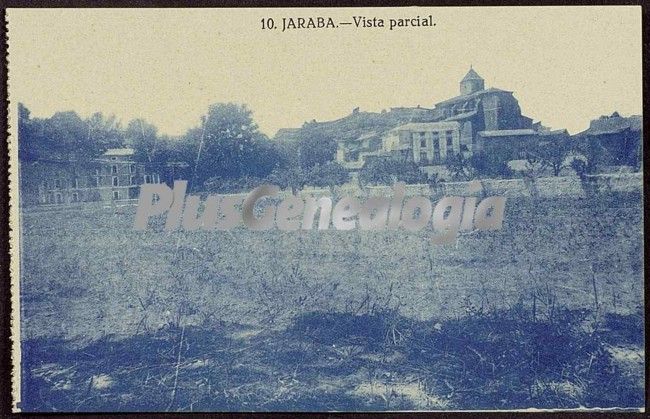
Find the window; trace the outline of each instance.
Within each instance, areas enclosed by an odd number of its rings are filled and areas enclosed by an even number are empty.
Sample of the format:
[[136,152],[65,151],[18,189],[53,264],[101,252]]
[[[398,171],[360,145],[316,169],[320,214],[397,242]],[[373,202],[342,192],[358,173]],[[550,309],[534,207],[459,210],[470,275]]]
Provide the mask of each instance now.
[[426,151],[422,151],[421,153],[420,151],[420,161],[424,162],[428,161],[428,159]]
[[72,196],[72,202],[77,202],[79,201],[78,197],[78,193],[73,193]]
[[55,182],[55,188],[61,188],[61,181],[60,179],[56,179]]
[[439,145],[440,147],[439,140],[436,138],[433,142],[433,147],[434,151],[439,150]]
[[49,193],[47,199],[48,203],[50,204],[54,203],[54,195],[51,193]]
[[49,189],[49,185],[50,186],[48,181],[44,181],[43,183],[44,189]]
[[451,137],[447,137],[446,140],[447,147],[452,147],[453,145],[453,138]]
[[151,183],[151,176],[149,175],[145,175],[144,179],[144,183],[147,184]]
[[119,178],[116,176],[115,175],[112,179],[112,185],[115,186],[119,186]]
[[101,184],[101,177],[97,177],[95,178],[95,182],[94,186],[100,186]]
[[113,156],[115,157],[111,157],[111,160],[117,160],[117,157]]
[[465,144],[463,144],[460,146],[460,150],[463,152],[465,152],[469,151],[468,146]]
[[111,173],[113,174],[117,174],[117,172],[118,174],[117,165],[112,165],[111,169]]
[[420,142],[420,146],[423,148],[427,146],[426,145],[425,132],[420,132],[419,135]]
[[132,164],[130,166],[130,173],[135,173],[135,166],[136,165]]
[[450,140],[451,142],[453,138],[453,131],[446,131],[446,134],[447,144],[450,144]]
[[75,177],[73,180],[73,188],[79,188],[79,182],[78,178]]
[[61,194],[59,193],[57,193],[56,196],[56,202],[57,204],[61,204],[63,203],[63,199]]
[[120,199],[120,195],[119,191],[114,191],[113,194],[113,198],[114,200],[118,200]]
[[131,176],[130,179],[130,185],[134,185],[138,184],[136,182],[136,176]]

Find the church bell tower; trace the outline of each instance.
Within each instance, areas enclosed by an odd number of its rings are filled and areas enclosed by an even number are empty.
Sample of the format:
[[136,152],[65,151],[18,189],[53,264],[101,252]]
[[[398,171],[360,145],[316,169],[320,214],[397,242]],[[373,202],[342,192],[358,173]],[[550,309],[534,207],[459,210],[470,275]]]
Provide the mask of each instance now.
[[461,81],[460,84],[460,95],[468,95],[474,93],[478,91],[484,90],[484,79],[482,78],[470,67],[469,71]]

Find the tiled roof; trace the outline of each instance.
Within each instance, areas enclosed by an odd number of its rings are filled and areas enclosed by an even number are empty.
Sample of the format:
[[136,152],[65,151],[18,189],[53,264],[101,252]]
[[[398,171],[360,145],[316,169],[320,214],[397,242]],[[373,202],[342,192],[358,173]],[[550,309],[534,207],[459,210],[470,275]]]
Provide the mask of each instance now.
[[357,141],[362,141],[368,139],[374,138],[378,136],[378,133],[375,131],[371,131],[360,135],[357,139]]
[[487,89],[481,90],[468,95],[461,95],[439,102],[435,106],[437,107],[441,105],[445,105],[451,103],[473,99],[480,96],[490,93],[499,93],[497,92],[513,93],[510,91],[508,91],[497,88],[489,88]]
[[568,135],[568,130],[566,129],[556,129],[558,130],[540,131],[539,130],[539,134],[542,135]]
[[502,130],[480,131],[478,134],[482,137],[494,137],[517,136],[529,136],[533,135],[542,136],[564,135],[568,135],[568,131],[566,129],[550,130],[541,131],[530,129],[510,129],[508,130]]
[[442,121],[438,122],[407,123],[394,129],[402,131],[402,130],[421,131],[443,129],[452,128],[456,128],[459,126],[458,122],[452,121]]
[[445,119],[445,121],[454,121],[472,117],[476,115],[477,114],[477,110],[473,110],[471,111],[455,115]]
[[106,156],[132,156],[134,153],[134,149],[130,148],[117,148],[113,149],[107,149],[103,155]]
[[470,69],[467,74],[466,74],[462,80],[462,81],[475,80],[484,80],[472,69],[474,68],[470,68]]
[[483,137],[493,137],[514,136],[535,135],[540,133],[531,129],[514,129],[512,130],[504,130],[482,131],[478,133]]

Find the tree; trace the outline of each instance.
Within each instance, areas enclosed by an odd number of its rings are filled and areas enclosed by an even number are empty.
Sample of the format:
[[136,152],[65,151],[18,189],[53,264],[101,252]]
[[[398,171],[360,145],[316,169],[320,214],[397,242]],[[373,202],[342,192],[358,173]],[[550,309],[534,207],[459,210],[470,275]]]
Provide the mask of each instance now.
[[316,129],[311,127],[306,127],[298,143],[299,159],[302,169],[309,169],[317,165],[322,165],[332,161],[335,159],[337,148],[337,143],[332,139]]
[[349,179],[349,175],[346,169],[338,163],[334,162],[328,162],[324,164],[317,164],[310,169],[306,176],[306,184],[307,184],[319,187],[328,187],[333,194],[334,187],[346,183]]
[[299,190],[303,188],[306,180],[305,175],[299,165],[290,165],[285,167],[279,167],[275,169],[267,176],[266,180],[267,182],[278,186],[283,189],[290,188],[294,194]]
[[555,176],[559,176],[560,172],[566,165],[565,161],[572,148],[568,135],[553,136],[550,141],[537,141],[528,147],[525,154],[525,158],[527,161],[528,168],[527,172],[535,171],[538,175],[550,168]]
[[546,166],[551,168],[554,176],[559,176],[560,172],[566,165],[566,159],[572,149],[572,145],[570,139],[567,135],[557,136],[552,142],[538,145],[539,153],[541,160]]
[[476,174],[476,178],[486,179],[487,178],[508,178],[512,176],[512,171],[508,165],[506,160],[494,155],[486,153],[474,153],[469,159],[470,164],[473,168]]
[[48,153],[47,157],[52,157],[68,159],[85,159],[94,157],[100,154],[100,149],[93,142],[91,132],[88,124],[84,121],[73,111],[67,111],[65,112],[57,112],[51,118],[43,120],[43,129],[42,133],[46,150],[42,150]]
[[453,179],[467,181],[474,179],[477,175],[476,171],[471,163],[470,159],[466,157],[463,153],[458,153],[458,154],[449,156],[446,162],[446,166],[451,175]]
[[261,178],[268,176],[273,170],[289,166],[289,160],[277,144],[273,143],[265,137],[256,143],[252,152],[247,156],[246,163],[249,165],[250,175]]
[[512,171],[508,166],[506,161],[496,156],[489,154],[480,152],[472,154],[469,158],[460,153],[456,155],[449,156],[447,160],[446,165],[453,178],[464,181],[468,181],[473,179],[490,178],[506,178],[512,175]]
[[[587,136],[579,139],[576,145],[576,151],[584,156],[584,166],[580,166],[578,170],[582,170],[583,174],[595,174],[607,159],[609,152],[598,140]],[[572,163],[572,167],[575,169],[575,164]],[[581,163],[575,163],[579,165]]]
[[127,139],[130,141],[134,149],[134,158],[138,161],[152,163],[158,147],[159,143],[157,132],[157,128],[153,125],[148,123],[142,119],[135,119],[128,123],[125,134]]
[[100,154],[111,148],[119,148],[125,146],[124,140],[125,136],[124,130],[114,115],[106,117],[101,112],[97,112],[85,121],[87,125],[88,133],[88,138],[92,145],[93,149],[93,153]]
[[124,132],[114,116],[106,117],[100,113],[96,113],[84,121],[76,113],[71,111],[55,113],[52,117],[43,119],[31,119],[29,111],[23,104],[19,104],[18,128],[19,134],[19,159],[24,160],[32,160],[40,158],[50,158],[69,159],[73,160],[94,158],[102,154],[106,149],[124,146]]
[[18,119],[17,123],[19,154],[19,160],[24,161],[33,160],[37,158],[39,154],[38,145],[39,147],[38,134],[38,122],[30,118],[30,111],[22,103],[18,103]]
[[571,167],[581,179],[584,179],[587,173],[587,164],[585,160],[585,159],[578,158],[575,158],[571,161],[570,165]]
[[246,176],[263,178],[267,176],[279,163],[280,155],[269,142],[267,137],[258,131],[258,127],[252,119],[252,112],[244,105],[229,103],[225,104],[219,103],[210,106],[207,115],[203,117],[202,126],[187,132],[184,140],[192,145],[194,161],[190,165],[196,165],[196,183],[202,185],[207,179],[215,177],[225,179]]
[[363,184],[378,184],[391,185],[396,182],[401,181],[408,183],[422,183],[426,182],[426,175],[420,171],[419,167],[413,162],[388,158],[386,159],[374,159],[367,162],[361,170],[359,174],[359,181]]

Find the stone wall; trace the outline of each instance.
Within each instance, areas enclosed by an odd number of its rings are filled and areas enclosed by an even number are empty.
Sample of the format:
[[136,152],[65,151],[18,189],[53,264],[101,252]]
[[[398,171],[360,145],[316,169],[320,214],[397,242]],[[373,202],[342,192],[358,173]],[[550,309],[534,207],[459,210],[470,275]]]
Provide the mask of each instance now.
[[[553,197],[562,196],[585,197],[585,188],[595,193],[618,192],[642,192],[643,184],[643,178],[642,173],[624,173],[622,174],[607,174],[586,176],[585,185],[578,176],[551,177],[539,178],[534,182],[522,179],[492,179],[479,181],[485,192],[489,195],[520,196],[531,196],[535,194],[540,197]],[[450,196],[459,195],[471,195],[470,188],[471,182],[448,182],[441,185],[442,195]]]
[[[585,197],[585,188],[593,193],[621,192],[626,193],[634,192],[642,194],[643,182],[643,173],[622,173],[587,176],[588,187],[584,188],[580,178],[575,176],[540,178],[533,184],[522,179],[492,179],[469,182],[446,182],[433,189],[428,184],[416,184],[406,185],[406,196],[429,196],[437,200],[443,196],[467,196],[478,195],[484,192],[487,195],[500,195],[508,197],[518,197],[531,196],[534,191],[540,198],[551,198],[560,196],[575,197]],[[362,190],[354,184],[349,183],[334,188],[334,194],[337,199],[343,196],[354,196],[358,197],[379,196],[389,197],[393,195],[392,186],[369,186]],[[297,194],[304,198],[310,196],[317,198],[325,196],[333,196],[328,188],[313,188],[307,187]],[[137,199],[123,200],[116,203],[106,202],[97,202],[95,206],[100,207],[117,207],[133,205],[137,205]],[[281,200],[291,195],[291,190],[284,190],[279,193],[276,199]],[[218,194],[224,196],[235,196],[244,200],[249,193],[237,193],[233,194]],[[83,207],[94,207],[89,203],[83,203]],[[207,194],[201,193],[204,200]]]
[[[428,184],[416,184],[406,185],[406,196],[467,196],[479,194],[483,192],[488,195],[500,195],[508,197],[517,197],[537,195],[542,198],[546,197],[550,198],[560,196],[585,197],[585,188],[595,193],[620,192],[642,192],[643,184],[643,173],[621,173],[619,174],[604,174],[587,176],[585,180],[585,186],[578,176],[545,177],[539,178],[534,182],[522,179],[491,179],[469,182],[447,182],[440,184],[434,191]],[[368,186],[362,190],[353,184],[346,184],[335,188],[335,193],[340,196],[346,195],[363,196],[392,196],[392,186]],[[329,189],[317,188],[306,188],[302,191],[301,196],[311,195],[317,197],[330,195]]]

